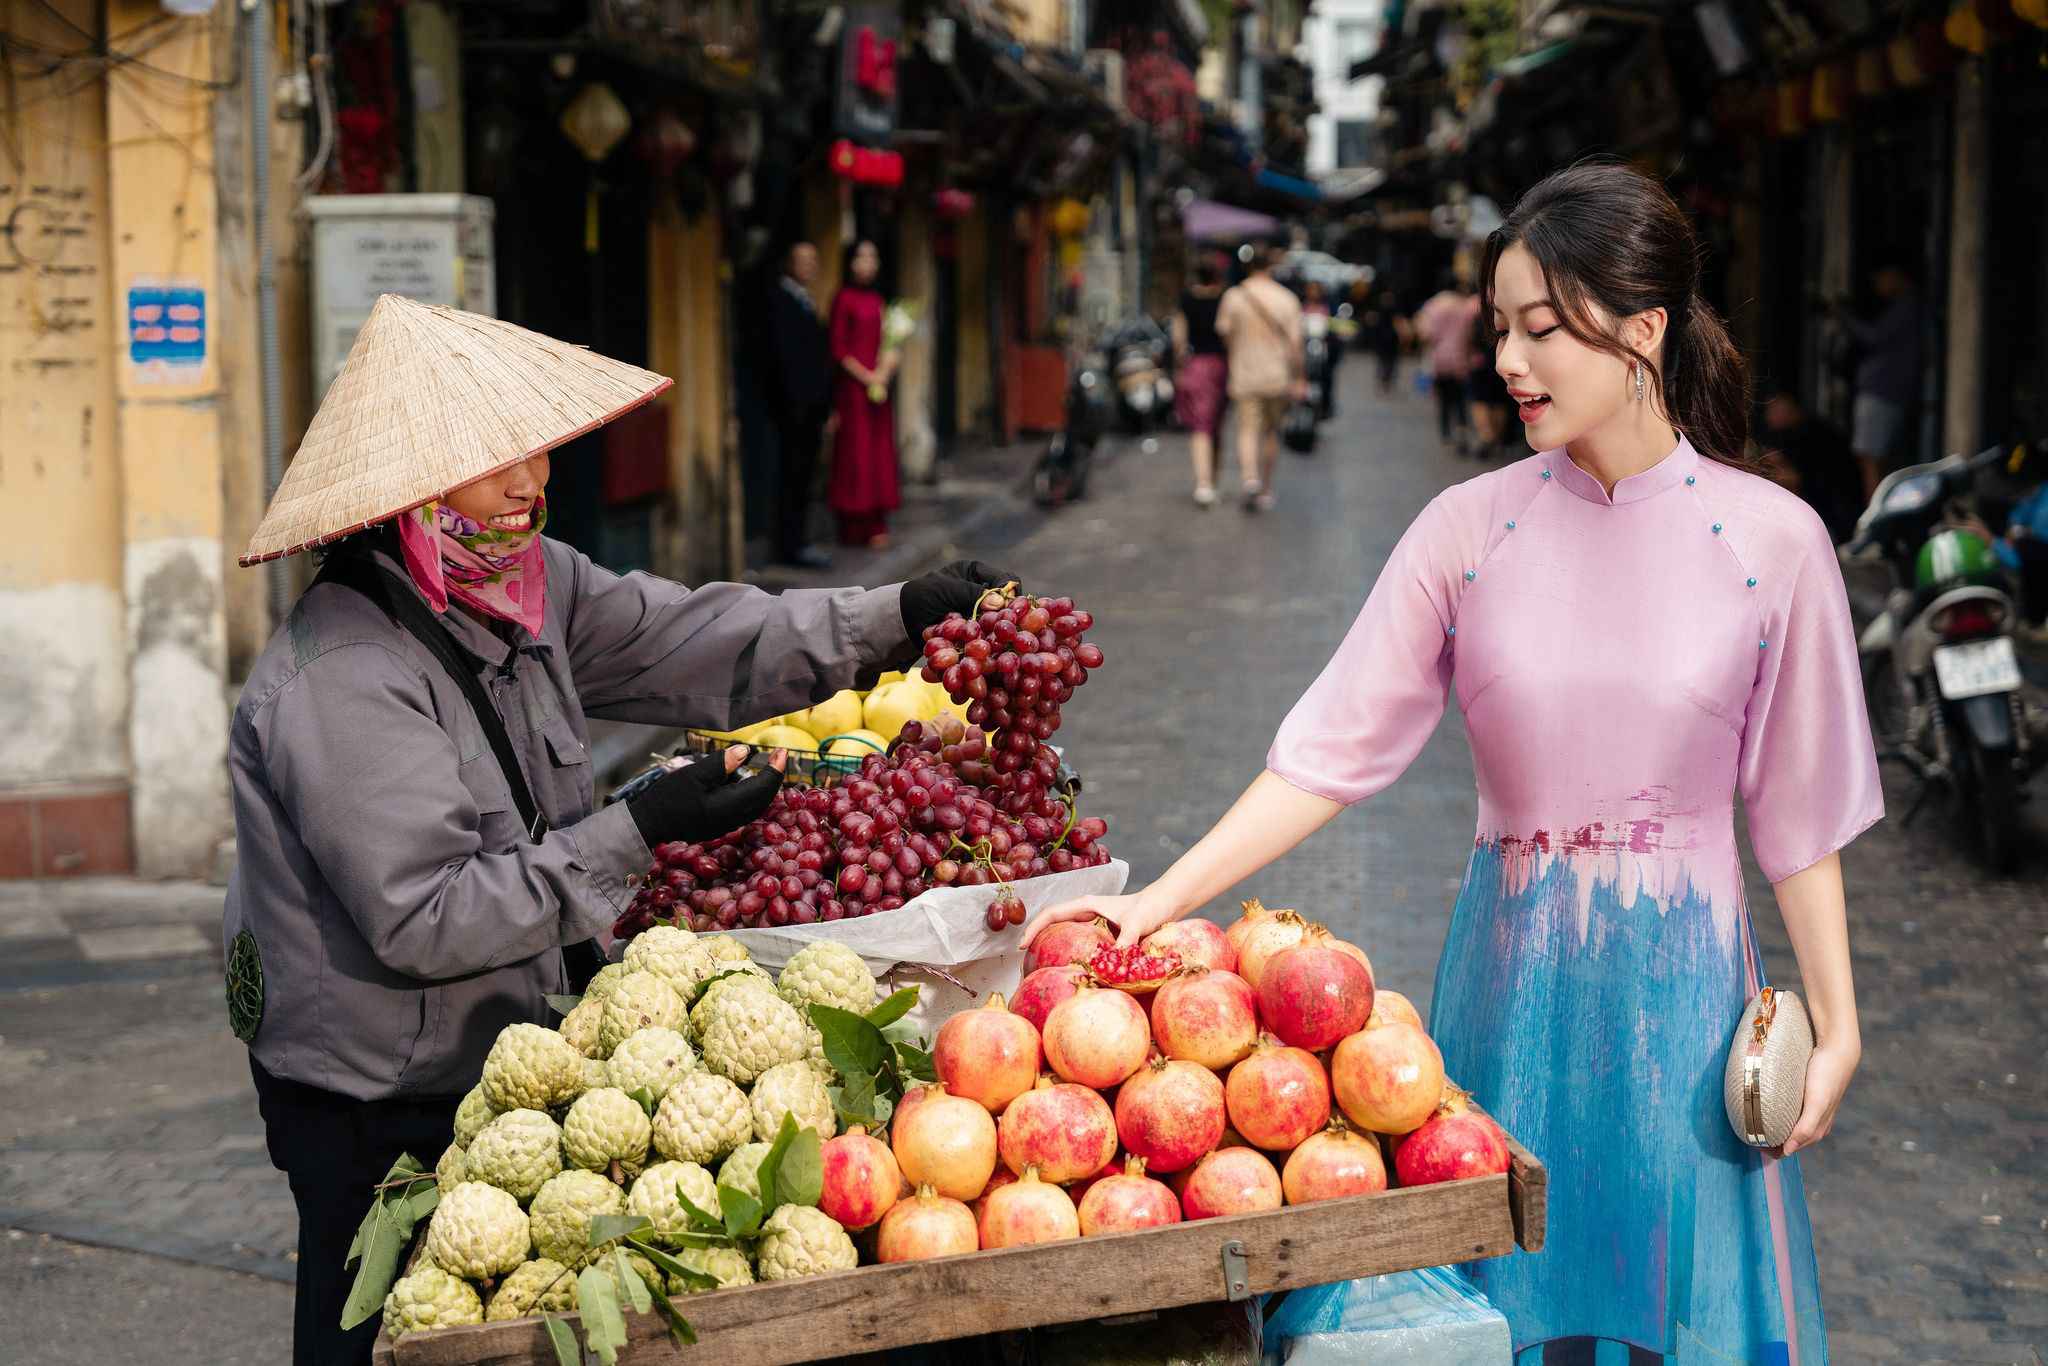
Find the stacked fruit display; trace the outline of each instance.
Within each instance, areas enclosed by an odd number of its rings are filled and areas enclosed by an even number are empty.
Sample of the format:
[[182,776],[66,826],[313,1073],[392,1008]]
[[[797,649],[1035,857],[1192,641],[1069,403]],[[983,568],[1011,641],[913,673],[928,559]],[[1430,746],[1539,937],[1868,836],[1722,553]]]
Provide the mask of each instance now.
[[[923,677],[894,684],[898,690],[942,685],[966,718],[944,709],[932,718],[902,720],[887,754],[867,753],[854,771],[832,787],[785,785],[761,820],[711,842],[661,844],[644,885],[613,929],[622,940],[663,922],[700,931],[832,921],[896,909],[932,887],[1010,882],[1109,862],[1104,819],[1082,816],[1060,783],[1060,757],[1046,740],[1060,726],[1062,706],[1103,660],[1100,648],[1081,639],[1094,620],[1067,600],[993,594],[975,619],[954,614],[927,632]],[[990,928],[1022,923],[1022,904],[999,896],[988,910]],[[770,732],[756,732],[754,744],[782,743]]]
[[[556,1028],[517,1023],[502,1031],[456,1116],[452,1142],[434,1167],[441,1194],[426,1231],[424,1256],[385,1298],[384,1321],[392,1334],[577,1308],[580,1272],[621,1250],[651,1292],[664,1295],[851,1268],[858,1256],[844,1226],[817,1204],[762,1190],[762,1169],[778,1136],[811,1129],[821,1141],[835,1135],[834,1075],[807,1009],[815,1003],[860,1014],[875,1005],[876,981],[857,955],[840,944],[815,942],[792,957],[776,980],[754,965],[738,941],[661,926],[637,937],[620,963],[605,967]],[[757,1220],[729,1238],[707,1233],[688,1207],[730,1220],[735,1191],[758,1203]],[[592,1223],[606,1215],[646,1216],[637,1242],[593,1249]]]
[[856,759],[883,752],[909,722],[932,722],[947,712],[965,720],[965,704],[951,700],[940,685],[900,672],[883,673],[872,690],[844,690],[809,708],[729,732],[705,731],[697,733],[714,742],[750,744],[764,750],[783,748],[799,753],[815,753],[831,759]]
[[[895,1261],[1141,1228],[1385,1190],[1391,1180],[1409,1187],[1506,1171],[1510,1161],[1506,1135],[1445,1079],[1441,1056],[1407,997],[1376,989],[1367,955],[1296,914],[1247,902],[1244,917],[1226,931],[1199,919],[1176,922],[1134,947],[1118,949],[1102,921],[1056,925],[1038,938],[1016,997],[951,1017],[940,1030],[932,1056],[940,1081],[907,1097],[896,1112],[889,1151],[863,1138],[857,1159],[827,1170],[825,1208],[854,1206],[878,1222],[877,1257]],[[914,1197],[887,1200],[892,1168],[887,1155]]]

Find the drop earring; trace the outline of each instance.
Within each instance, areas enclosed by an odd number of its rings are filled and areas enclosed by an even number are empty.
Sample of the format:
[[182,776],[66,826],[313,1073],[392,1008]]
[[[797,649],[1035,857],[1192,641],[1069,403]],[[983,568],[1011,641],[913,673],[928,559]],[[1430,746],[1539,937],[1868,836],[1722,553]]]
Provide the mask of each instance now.
[[1637,362],[1632,365],[1634,399],[1639,402],[1644,400],[1646,393],[1646,381],[1642,364]]

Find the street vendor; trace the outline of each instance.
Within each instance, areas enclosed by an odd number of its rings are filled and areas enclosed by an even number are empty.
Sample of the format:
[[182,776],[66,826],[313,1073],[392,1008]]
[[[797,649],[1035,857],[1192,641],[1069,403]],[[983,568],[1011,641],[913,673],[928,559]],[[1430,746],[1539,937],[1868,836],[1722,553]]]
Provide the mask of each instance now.
[[320,570],[254,665],[233,716],[229,753],[239,853],[223,917],[231,1024],[247,1045],[272,1162],[288,1176],[300,1219],[293,1359],[299,1363],[367,1362],[378,1325],[338,1326],[351,1278],[343,1262],[376,1183],[402,1151],[432,1160],[502,1027],[551,1018],[545,995],[578,989],[573,967],[624,908],[657,843],[716,839],[764,812],[781,780],[780,764],[741,778],[737,751],[696,761],[619,804],[597,809],[585,717],[724,729],[804,706],[912,658],[922,628],[972,604],[999,575],[969,561],[891,587],[768,592],[726,582],[690,588],[645,574],[613,575],[570,546],[544,537],[549,450],[655,397],[669,380],[494,320],[388,296],[379,299],[241,561],[245,565],[319,549]]

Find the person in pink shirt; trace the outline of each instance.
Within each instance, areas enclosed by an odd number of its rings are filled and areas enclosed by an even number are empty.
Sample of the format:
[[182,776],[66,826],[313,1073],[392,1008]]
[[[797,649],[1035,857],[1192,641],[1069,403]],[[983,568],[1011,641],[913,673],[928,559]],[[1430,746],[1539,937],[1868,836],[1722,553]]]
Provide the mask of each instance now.
[[1426,365],[1437,400],[1440,439],[1455,444],[1461,456],[1466,452],[1471,425],[1467,402],[1467,380],[1479,360],[1471,341],[1480,310],[1478,298],[1466,291],[1455,274],[1446,272],[1439,292],[1426,301],[1413,320],[1413,327],[1424,348]]
[[[1488,240],[1481,277],[1497,342],[1493,363],[1518,404],[1534,455],[1442,491],[1400,540],[1331,662],[1282,723],[1260,775],[1209,833],[1154,883],[1128,896],[1084,898],[1045,910],[1027,929],[1101,913],[1129,944],[1242,882],[1337,816],[1394,784],[1429,739],[1455,691],[1477,776],[1477,828],[1434,983],[1429,1026],[1449,1075],[1549,1166],[1548,1239],[1543,1253],[1472,1264],[1467,1273],[1509,1320],[1518,1362],[1825,1363],[1828,1345],[1797,1152],[1827,1137],[1861,1054],[1839,851],[1884,814],[1842,573],[1826,528],[1805,502],[1746,467],[1747,385],[1742,359],[1699,288],[1699,255],[1692,227],[1660,183],[1620,164],[1582,164],[1537,184]],[[1797,1124],[1781,1151],[1746,1147],[1724,1113],[1722,1068],[1745,1003],[1767,978],[1754,941],[1733,812],[1739,795],[1753,852],[1791,938],[1816,1038]]]

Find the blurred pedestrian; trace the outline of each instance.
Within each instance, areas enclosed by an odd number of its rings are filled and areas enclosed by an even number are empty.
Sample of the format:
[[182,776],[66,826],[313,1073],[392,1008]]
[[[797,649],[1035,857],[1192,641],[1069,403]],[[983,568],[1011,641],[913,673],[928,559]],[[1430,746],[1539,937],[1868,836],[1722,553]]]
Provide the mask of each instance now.
[[1875,316],[1865,321],[1834,302],[1829,305],[1835,317],[1862,353],[1855,374],[1851,442],[1862,473],[1866,502],[1884,474],[1902,463],[1901,456],[1912,447],[1905,427],[1910,407],[1917,395],[1920,381],[1920,306],[1912,275],[1901,264],[1887,264],[1874,273],[1871,286],[1880,306]]
[[1206,509],[1217,504],[1216,471],[1219,437],[1225,410],[1228,367],[1226,346],[1216,327],[1223,289],[1221,265],[1207,254],[1196,264],[1193,283],[1183,292],[1172,326],[1178,366],[1175,385],[1176,420],[1189,432],[1194,482],[1193,497],[1197,506]]
[[1496,337],[1492,322],[1474,308],[1470,341],[1475,361],[1468,378],[1468,403],[1477,441],[1472,454],[1482,461],[1503,455],[1510,422],[1510,399],[1506,383],[1491,363]]
[[[2036,629],[2048,622],[2048,483],[2037,485],[2016,503],[2007,517],[2007,529],[2003,537],[1991,538],[1992,547],[2002,562],[2019,579],[2022,614],[2025,621]],[[2037,629],[2029,634],[2036,642],[2043,638]]]
[[1245,280],[1222,294],[1216,326],[1228,349],[1228,394],[1236,409],[1236,441],[1245,510],[1268,511],[1276,504],[1272,487],[1278,456],[1278,435],[1290,403],[1305,395],[1303,314],[1299,299],[1271,275],[1281,253],[1277,247],[1255,246]]
[[1773,478],[1796,493],[1814,509],[1828,529],[1832,541],[1838,545],[1850,538],[1865,502],[1860,471],[1848,440],[1834,424],[1806,412],[1796,395],[1782,391],[1772,395],[1765,403],[1759,443],[1765,454],[1766,468]]
[[900,353],[883,348],[883,321],[887,303],[877,287],[881,262],[876,243],[862,239],[848,253],[843,285],[834,302],[830,323],[830,352],[840,368],[834,404],[838,425],[828,501],[837,517],[840,544],[880,549],[889,546],[888,515],[900,506],[898,459],[890,391]]
[[809,516],[824,428],[830,415],[836,369],[830,340],[811,291],[818,271],[818,249],[807,241],[789,247],[783,269],[768,298],[767,359],[763,381],[772,405],[781,454],[781,470],[776,493],[775,545],[778,562],[806,569],[830,567],[831,555],[809,543]]
[[[1342,343],[1332,324],[1333,314],[1327,289],[1320,281],[1310,280],[1305,283],[1302,298],[1305,338],[1311,342],[1318,339],[1322,342],[1322,369],[1317,416],[1319,420],[1328,420],[1335,416],[1335,396],[1337,376],[1343,353]],[[1315,376],[1311,375],[1311,390],[1315,388]]]
[[1383,290],[1370,305],[1362,305],[1360,313],[1360,343],[1375,359],[1378,392],[1384,397],[1392,392],[1397,376],[1399,357],[1402,344],[1402,330],[1396,297],[1392,290]]
[[1437,402],[1440,439],[1465,455],[1470,442],[1471,421],[1467,406],[1467,382],[1476,362],[1471,333],[1480,308],[1476,296],[1466,291],[1455,273],[1444,272],[1439,291],[1426,302],[1413,319],[1413,327],[1422,347]]

